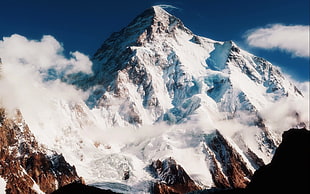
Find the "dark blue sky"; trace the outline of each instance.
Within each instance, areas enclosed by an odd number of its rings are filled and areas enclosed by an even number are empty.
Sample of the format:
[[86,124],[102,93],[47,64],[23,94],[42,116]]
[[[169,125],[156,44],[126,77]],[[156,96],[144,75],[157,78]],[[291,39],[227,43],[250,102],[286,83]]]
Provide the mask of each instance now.
[[179,8],[167,10],[181,19],[185,25],[189,28],[196,34],[216,40],[233,40],[240,46],[246,50],[264,58],[281,67],[283,71],[292,75],[294,79],[301,81],[309,81],[309,58],[292,57],[290,54],[276,50],[266,50],[254,48],[247,45],[245,41],[244,35],[247,30],[264,26],[271,24],[280,23],[286,25],[309,25],[309,0],[262,0],[258,1],[244,0],[167,0],[163,1],[147,0],[77,0],[2,0],[0,6],[0,33],[1,39],[5,36],[9,36],[15,33],[22,35],[30,39],[40,39],[44,35],[52,35],[59,41],[63,43],[66,54],[70,51],[79,51],[91,57],[107,37],[113,32],[118,31],[127,25],[131,20],[150,6],[158,4],[169,4]]

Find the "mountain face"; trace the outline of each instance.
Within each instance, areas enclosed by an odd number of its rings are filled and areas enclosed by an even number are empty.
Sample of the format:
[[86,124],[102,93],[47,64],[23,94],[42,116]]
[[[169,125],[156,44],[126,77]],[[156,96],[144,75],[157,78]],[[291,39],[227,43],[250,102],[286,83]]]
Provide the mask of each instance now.
[[60,187],[73,182],[82,182],[82,179],[77,174],[75,168],[66,162],[63,156],[49,150],[39,145],[35,138],[23,120],[21,113],[17,112],[13,119],[7,118],[5,110],[1,108],[0,111],[0,146],[1,150],[0,155],[0,175],[5,181],[5,193],[50,193]]
[[[41,114],[19,109],[36,140],[47,148],[62,154],[66,161],[75,166],[78,174],[84,178],[87,184],[120,193],[150,193],[155,191],[183,193],[194,190],[213,187],[226,188],[243,188],[247,186],[255,170],[270,161],[281,139],[280,134],[272,124],[272,118],[264,116],[269,107],[275,107],[279,101],[289,99],[301,100],[304,96],[277,68],[264,59],[253,55],[241,49],[232,41],[216,41],[196,35],[183,25],[180,19],[168,13],[158,6],[154,6],[137,17],[126,27],[119,32],[114,33],[103,44],[93,57],[92,74],[75,73],[61,77],[61,81],[82,90],[88,96],[85,101],[64,99],[46,96],[48,108]],[[304,121],[298,117],[299,110],[292,107],[289,113],[291,120],[290,124],[309,123],[308,119]],[[42,152],[41,158],[49,158],[47,154]],[[4,181],[9,179],[0,174]]]

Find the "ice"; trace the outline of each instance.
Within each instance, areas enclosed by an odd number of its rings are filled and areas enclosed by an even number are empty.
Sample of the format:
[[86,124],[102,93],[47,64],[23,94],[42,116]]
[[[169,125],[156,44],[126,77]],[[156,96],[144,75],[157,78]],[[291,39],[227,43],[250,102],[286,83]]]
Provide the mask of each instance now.
[[230,50],[232,46],[232,43],[230,42],[226,42],[222,43],[215,43],[214,46],[214,50],[210,53],[210,57],[208,58],[207,58],[206,62],[208,66],[211,70],[218,71],[225,69],[226,64]]

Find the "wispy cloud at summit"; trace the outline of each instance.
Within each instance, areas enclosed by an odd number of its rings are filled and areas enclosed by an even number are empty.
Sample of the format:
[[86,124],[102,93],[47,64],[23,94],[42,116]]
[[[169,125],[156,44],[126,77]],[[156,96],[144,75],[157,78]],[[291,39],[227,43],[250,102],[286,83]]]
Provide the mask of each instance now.
[[172,5],[166,4],[158,4],[160,5],[156,5],[154,6],[158,6],[164,9],[174,9],[179,10],[181,9]]

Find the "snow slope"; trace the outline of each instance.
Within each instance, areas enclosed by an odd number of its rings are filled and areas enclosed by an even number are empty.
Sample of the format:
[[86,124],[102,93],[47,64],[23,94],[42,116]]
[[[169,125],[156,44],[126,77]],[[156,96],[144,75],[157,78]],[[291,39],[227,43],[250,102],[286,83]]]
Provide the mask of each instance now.
[[6,181],[2,178],[0,176],[0,194],[5,194]]
[[[243,172],[241,180],[245,182],[262,162],[269,162],[280,139],[275,117],[266,117],[266,111],[279,102],[290,100],[290,105],[304,99],[301,92],[272,64],[241,49],[232,41],[221,42],[198,36],[185,27],[181,21],[158,6],[154,6],[141,14],[122,30],[111,35],[93,57],[92,74],[79,72],[65,75],[59,79],[30,80],[28,88],[34,88],[36,92],[33,98],[27,98],[27,103],[21,103],[18,107],[22,113],[26,122],[38,141],[47,147],[63,154],[67,161],[75,166],[79,175],[89,184],[123,193],[148,193],[151,185],[155,181],[145,169],[155,160],[172,157],[180,164],[196,183],[205,188],[218,185],[214,178],[216,172],[223,176],[229,187],[237,186],[227,182],[236,176],[228,173],[228,168],[235,168]],[[286,110],[291,122],[285,123],[286,129],[300,122],[296,117],[296,113],[305,118],[298,106],[291,106]],[[4,67],[4,77],[1,84],[17,85],[9,76],[14,70]],[[246,171],[239,166],[227,167],[227,161],[239,160],[240,165],[245,167]],[[28,108],[31,103],[39,104],[39,106]],[[218,147],[212,147],[213,142],[218,142]],[[62,88],[61,93],[54,88]],[[17,90],[16,94],[21,95],[21,91]],[[72,95],[62,95],[68,92]],[[309,123],[306,119],[301,121]],[[223,159],[223,153],[227,158]],[[129,178],[125,176],[129,173]]]

